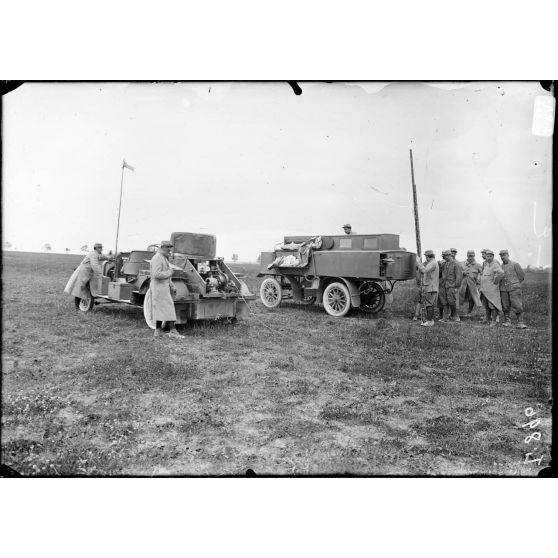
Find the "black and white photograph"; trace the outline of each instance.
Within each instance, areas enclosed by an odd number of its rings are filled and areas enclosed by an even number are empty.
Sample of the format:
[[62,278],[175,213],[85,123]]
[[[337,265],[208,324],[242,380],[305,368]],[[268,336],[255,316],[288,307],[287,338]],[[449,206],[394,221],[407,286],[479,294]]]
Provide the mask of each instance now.
[[554,81],[56,81],[8,82],[2,98],[2,476],[45,477],[302,477],[331,476],[384,477],[535,477],[551,464],[551,334],[553,137],[555,106]]

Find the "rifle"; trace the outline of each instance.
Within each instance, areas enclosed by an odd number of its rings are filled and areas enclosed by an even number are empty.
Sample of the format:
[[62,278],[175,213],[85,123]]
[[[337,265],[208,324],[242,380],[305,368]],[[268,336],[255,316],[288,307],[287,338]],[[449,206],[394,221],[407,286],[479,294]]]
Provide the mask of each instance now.
[[[420,231],[416,187],[414,176],[413,157],[412,149],[410,149],[410,158],[411,172],[413,196],[414,212],[415,227],[417,251],[418,258],[421,258],[422,249],[421,251]],[[420,287],[421,311],[421,322],[424,323],[426,311],[425,312],[424,279],[424,274],[421,273]]]

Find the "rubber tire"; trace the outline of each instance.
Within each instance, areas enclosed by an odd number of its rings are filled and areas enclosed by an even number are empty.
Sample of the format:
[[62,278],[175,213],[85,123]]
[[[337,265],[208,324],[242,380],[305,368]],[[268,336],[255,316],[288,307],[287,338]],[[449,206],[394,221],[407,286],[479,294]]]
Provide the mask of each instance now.
[[151,312],[151,290],[149,289],[146,294],[144,298],[143,308],[144,318],[148,327],[152,329],[156,329],[156,322],[152,319]]
[[268,277],[261,283],[260,290],[260,298],[265,307],[272,309],[277,307],[281,303],[282,297],[282,288],[280,284],[276,279],[272,277]]
[[93,309],[94,305],[94,298],[90,294],[90,298],[86,299],[81,298],[80,302],[79,307],[78,307],[80,311],[85,313],[89,312]]
[[379,296],[379,302],[375,305],[373,309],[368,306],[364,306],[363,301],[363,296],[361,293],[361,304],[359,308],[368,313],[375,314],[380,312],[383,308],[385,304],[386,300],[385,294],[383,290],[379,284],[373,281],[369,281],[374,286],[372,287]]
[[[349,291],[345,284],[337,282],[333,282],[326,287],[323,294],[323,304],[327,313],[335,317],[343,317],[348,313],[351,308],[351,300]],[[340,309],[332,308],[330,304],[331,300],[327,301],[331,297],[338,297],[342,300],[338,302],[346,301],[344,305],[340,305]],[[338,306],[337,302],[333,301],[336,307]]]

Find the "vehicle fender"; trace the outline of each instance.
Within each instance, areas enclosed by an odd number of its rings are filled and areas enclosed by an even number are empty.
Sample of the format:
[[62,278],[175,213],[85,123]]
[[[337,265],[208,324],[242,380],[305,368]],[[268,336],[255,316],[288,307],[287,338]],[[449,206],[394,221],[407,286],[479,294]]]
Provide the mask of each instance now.
[[328,285],[333,282],[340,282],[344,283],[349,291],[352,306],[356,308],[360,307],[361,301],[358,285],[353,281],[349,279],[341,277],[329,277],[321,280],[319,289],[318,294],[318,300],[322,301],[321,300],[323,296],[323,292]]
[[138,290],[140,294],[146,294],[149,289],[150,283],[150,276],[141,275],[137,277],[136,288]]

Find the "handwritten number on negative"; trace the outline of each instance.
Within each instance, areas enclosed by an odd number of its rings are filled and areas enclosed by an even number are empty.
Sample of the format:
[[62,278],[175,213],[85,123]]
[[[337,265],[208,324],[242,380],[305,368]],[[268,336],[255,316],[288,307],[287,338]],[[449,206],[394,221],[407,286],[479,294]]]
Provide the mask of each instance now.
[[531,440],[535,440],[540,441],[541,437],[541,436],[540,432],[535,432],[535,433],[530,435],[525,438],[524,442],[527,444],[529,444]]
[[522,425],[523,428],[529,427],[529,428],[533,429],[537,427],[540,423],[541,422],[540,419],[535,419],[531,421]]
[[525,464],[531,463],[535,463],[536,462],[540,467],[541,462],[544,457],[544,455],[537,459],[528,459],[531,455],[532,457],[532,453],[527,453],[525,457],[524,465]]

